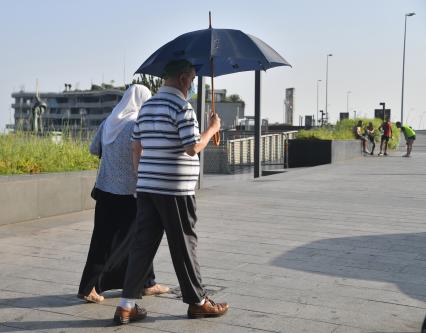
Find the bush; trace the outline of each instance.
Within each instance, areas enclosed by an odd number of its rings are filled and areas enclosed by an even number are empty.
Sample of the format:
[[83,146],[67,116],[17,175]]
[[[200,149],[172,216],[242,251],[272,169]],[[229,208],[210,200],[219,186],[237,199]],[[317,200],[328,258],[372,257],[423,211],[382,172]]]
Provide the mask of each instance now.
[[61,144],[55,144],[50,136],[37,136],[27,132],[21,132],[4,135],[0,135],[0,174],[4,175],[19,174],[33,174],[45,172],[58,172],[96,169],[98,164],[98,158],[90,154],[88,149],[89,141],[81,139],[74,139],[70,136],[64,136]]
[[[309,130],[301,130],[297,135],[297,139],[331,140],[355,140],[354,130],[353,130],[359,120],[363,120],[363,127],[365,128],[369,122],[372,122],[375,129],[376,129],[375,138],[375,142],[380,142],[381,133],[378,129],[382,123],[382,119],[346,119],[337,122],[335,126],[329,126],[311,129]],[[393,123],[392,128],[393,136],[389,143],[389,148],[394,149],[398,146],[399,142],[400,131],[396,127]]]

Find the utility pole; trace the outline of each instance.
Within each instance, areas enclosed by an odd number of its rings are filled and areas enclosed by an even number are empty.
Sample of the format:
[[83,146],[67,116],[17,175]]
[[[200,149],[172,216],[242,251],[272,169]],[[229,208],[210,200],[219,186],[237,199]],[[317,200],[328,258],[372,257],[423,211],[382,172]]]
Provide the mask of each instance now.
[[416,14],[413,12],[411,13],[409,13],[405,14],[404,36],[403,51],[403,57],[402,76],[402,80],[401,107],[401,124],[403,124],[404,103],[404,85],[405,65],[405,56],[406,36],[406,31],[407,21],[407,17],[413,16]]

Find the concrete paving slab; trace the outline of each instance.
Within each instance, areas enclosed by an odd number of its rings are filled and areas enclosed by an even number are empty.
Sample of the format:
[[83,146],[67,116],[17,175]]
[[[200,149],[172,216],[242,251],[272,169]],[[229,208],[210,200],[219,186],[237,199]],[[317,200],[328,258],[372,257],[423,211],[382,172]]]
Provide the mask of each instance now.
[[108,292],[102,305],[85,304],[75,297],[93,226],[93,210],[8,225],[0,226],[0,332],[203,332],[251,332],[408,333],[419,332],[426,309],[426,236],[426,151],[415,151],[410,159],[400,158],[401,152],[393,152],[389,158],[370,157],[306,169],[299,169],[254,180],[246,176],[206,176],[204,189],[197,194],[198,212],[199,256],[203,281],[215,300],[231,302],[229,314],[221,318],[197,320],[186,320],[186,305],[181,302],[176,278],[165,238],[154,261],[158,281],[172,287],[176,294],[145,298],[140,302],[149,312],[148,320],[122,327],[112,326],[112,316],[121,291]]

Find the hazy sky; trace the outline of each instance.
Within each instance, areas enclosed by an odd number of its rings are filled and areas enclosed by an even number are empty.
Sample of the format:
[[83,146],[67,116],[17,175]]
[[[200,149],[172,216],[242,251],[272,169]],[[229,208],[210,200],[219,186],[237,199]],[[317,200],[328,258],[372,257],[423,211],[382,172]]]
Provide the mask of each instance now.
[[[133,73],[146,58],[163,44],[185,32],[208,27],[208,11],[212,10],[214,27],[239,29],[262,39],[282,55],[294,68],[279,67],[262,74],[262,116],[273,122],[283,120],[283,104],[285,88],[295,87],[295,124],[299,115],[316,114],[316,82],[321,78],[319,107],[324,110],[326,54],[332,53],[329,63],[329,111],[332,122],[337,119],[339,112],[346,112],[348,90],[350,112],[357,109],[358,115],[372,116],[381,101],[391,108],[393,121],[400,118],[404,14],[413,11],[417,14],[408,18],[405,81],[405,120],[415,128],[426,126],[426,0],[317,0],[210,1],[203,5],[201,1],[74,0],[70,1],[48,0],[41,1],[1,0],[0,5],[1,78],[0,83],[0,130],[12,118],[11,93],[23,87],[27,91],[34,91],[37,77],[41,91],[62,91],[66,81],[81,89],[89,88],[91,83],[131,81]],[[226,88],[229,93],[238,93],[246,102],[246,114],[253,114],[254,84],[254,73],[249,72],[219,77],[216,81],[216,88]]]

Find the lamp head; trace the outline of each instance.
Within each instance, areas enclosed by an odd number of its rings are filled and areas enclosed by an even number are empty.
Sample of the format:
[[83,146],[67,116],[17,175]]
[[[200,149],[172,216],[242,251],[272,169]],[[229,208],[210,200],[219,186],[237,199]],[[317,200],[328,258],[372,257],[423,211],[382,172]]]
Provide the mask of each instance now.
[[415,14],[415,12],[413,12],[405,14],[405,16],[414,16]]

